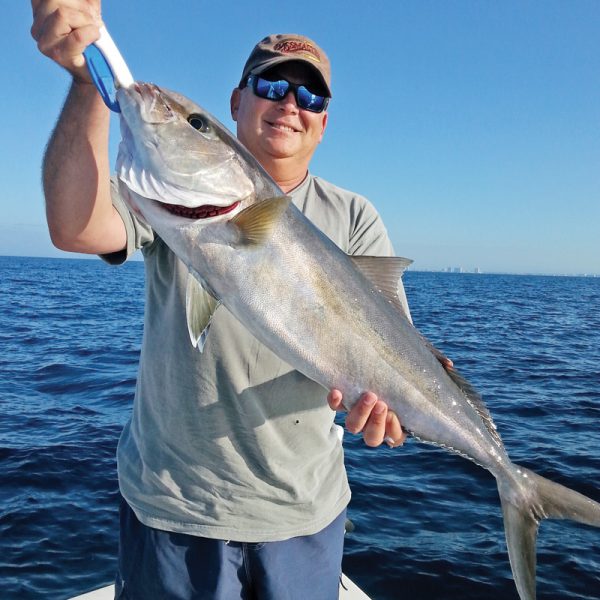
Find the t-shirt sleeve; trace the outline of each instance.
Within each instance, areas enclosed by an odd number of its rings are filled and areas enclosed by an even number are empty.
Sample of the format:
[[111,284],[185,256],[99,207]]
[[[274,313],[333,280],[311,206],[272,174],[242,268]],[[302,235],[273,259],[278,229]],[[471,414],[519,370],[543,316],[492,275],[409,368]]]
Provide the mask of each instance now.
[[144,247],[152,243],[155,238],[154,232],[150,226],[131,212],[129,208],[119,193],[118,183],[116,177],[111,177],[111,194],[113,206],[119,214],[125,226],[127,239],[125,248],[120,251],[108,254],[100,255],[100,257],[108,263],[114,265],[119,265],[126,261],[135,251]]
[[394,250],[386,229],[381,218],[371,203],[363,198],[359,198],[354,203],[351,228],[349,242],[349,254],[356,255],[387,256],[394,256]]
[[[349,241],[349,254],[354,255],[385,256],[395,256],[394,250],[383,221],[377,211],[369,201],[363,198],[359,198],[359,203],[354,203],[355,207]],[[398,297],[408,319],[412,322],[407,299],[402,280],[398,284]]]

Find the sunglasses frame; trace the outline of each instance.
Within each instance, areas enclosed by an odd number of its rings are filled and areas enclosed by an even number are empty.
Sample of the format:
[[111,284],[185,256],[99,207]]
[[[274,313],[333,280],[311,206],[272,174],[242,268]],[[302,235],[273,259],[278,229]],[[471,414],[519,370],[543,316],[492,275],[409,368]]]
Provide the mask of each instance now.
[[[256,74],[250,74],[246,81],[246,86],[251,88],[253,92],[257,97],[271,101],[278,102],[284,99],[290,91],[292,91],[297,105],[300,109],[319,114],[325,111],[329,103],[330,97],[312,93],[304,84],[294,84],[283,78],[280,78],[274,81]],[[281,81],[285,82],[289,86],[283,96],[276,98],[272,98],[260,95],[257,91],[259,80],[270,83],[277,83]],[[299,88],[304,88],[304,90],[313,96],[324,99],[322,107],[318,110],[302,106],[299,99]]]

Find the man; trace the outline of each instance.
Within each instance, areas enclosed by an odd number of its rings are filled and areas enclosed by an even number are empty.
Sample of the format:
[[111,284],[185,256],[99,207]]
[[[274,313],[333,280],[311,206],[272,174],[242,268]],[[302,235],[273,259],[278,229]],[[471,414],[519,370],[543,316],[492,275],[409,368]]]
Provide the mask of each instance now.
[[[132,418],[125,428],[118,447],[119,486],[123,496],[117,596],[124,598],[243,598],[332,600],[336,598],[342,553],[345,509],[350,497],[332,412],[324,401],[322,389],[278,359],[223,308],[216,312],[203,354],[192,349],[183,327],[186,268],[151,230],[130,213],[111,182],[108,155],[109,116],[85,69],[81,51],[96,39],[101,22],[99,0],[32,0],[34,20],[31,32],[41,51],[71,72],[73,83],[45,156],[43,178],[49,229],[54,245],[65,250],[100,254],[107,262],[119,264],[140,247],[146,262],[146,313],[139,374]],[[253,50],[230,100],[238,136],[295,204],[345,251],[356,254],[390,254],[392,250],[382,222],[368,201],[308,173],[309,162],[326,129],[331,69],[325,53],[310,39],[295,34],[265,37]],[[362,432],[367,445],[399,445],[404,438],[398,418],[374,394],[366,392],[345,420],[348,430]],[[341,392],[333,389],[327,398],[332,409],[342,408]]]

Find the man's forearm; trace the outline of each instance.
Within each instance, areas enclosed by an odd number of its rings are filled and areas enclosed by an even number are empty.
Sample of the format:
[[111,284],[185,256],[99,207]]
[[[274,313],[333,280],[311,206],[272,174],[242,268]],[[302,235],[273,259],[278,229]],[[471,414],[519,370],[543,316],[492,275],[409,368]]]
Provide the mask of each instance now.
[[108,142],[110,115],[92,84],[74,82],[72,86],[55,129],[47,146],[43,167],[43,184],[46,201],[46,213],[51,237],[54,245],[66,250],[84,252],[108,252],[122,249],[124,242],[124,232],[112,205],[110,194],[110,170],[108,154]]

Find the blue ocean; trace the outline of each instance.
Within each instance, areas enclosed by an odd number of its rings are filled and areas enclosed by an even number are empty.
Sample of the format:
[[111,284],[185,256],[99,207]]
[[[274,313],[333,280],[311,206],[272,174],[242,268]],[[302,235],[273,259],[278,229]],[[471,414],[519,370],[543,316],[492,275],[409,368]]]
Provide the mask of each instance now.
[[[115,452],[118,437],[131,409],[142,333],[143,311],[143,264],[134,261],[115,269],[95,260],[0,257],[0,597],[4,600],[37,598],[64,599],[113,581],[117,543],[117,490]],[[514,461],[600,501],[600,278],[408,272],[404,278],[415,324],[482,393]],[[518,600],[510,572],[495,481],[490,474],[468,461],[410,439],[399,449],[368,449],[357,436],[346,434],[344,443],[353,496],[348,513],[356,528],[347,538],[343,570],[375,600]],[[538,537],[538,600],[600,599],[600,530],[565,522],[544,521]]]

